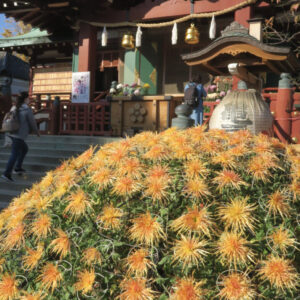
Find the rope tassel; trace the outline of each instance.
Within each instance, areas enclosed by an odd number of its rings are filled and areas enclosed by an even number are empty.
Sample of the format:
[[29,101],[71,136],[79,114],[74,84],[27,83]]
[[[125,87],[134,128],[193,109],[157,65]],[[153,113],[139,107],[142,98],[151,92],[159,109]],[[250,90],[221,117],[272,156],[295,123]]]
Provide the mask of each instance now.
[[102,47],[103,47],[107,46],[107,42],[108,36],[106,28],[106,26],[104,26],[103,31],[101,37],[101,43]]
[[136,33],[136,47],[141,47],[142,39],[142,33],[141,28],[139,25]]
[[209,33],[209,38],[211,39],[215,39],[216,35],[216,25],[215,16],[213,15],[210,26]]
[[171,42],[172,40],[172,45],[176,45],[177,44],[178,36],[177,23],[174,23],[172,31],[172,37]]

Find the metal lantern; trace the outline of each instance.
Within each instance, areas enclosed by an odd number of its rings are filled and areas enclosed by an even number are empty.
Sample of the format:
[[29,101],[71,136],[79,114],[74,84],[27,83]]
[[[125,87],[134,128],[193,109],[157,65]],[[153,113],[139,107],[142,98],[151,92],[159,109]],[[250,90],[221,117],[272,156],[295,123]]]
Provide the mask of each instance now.
[[185,36],[185,42],[188,44],[195,44],[199,43],[199,32],[193,23],[192,23],[188,29],[187,30]]
[[127,33],[123,35],[122,42],[122,47],[126,49],[132,49],[136,46],[134,46],[134,40],[135,42],[133,35],[131,33]]

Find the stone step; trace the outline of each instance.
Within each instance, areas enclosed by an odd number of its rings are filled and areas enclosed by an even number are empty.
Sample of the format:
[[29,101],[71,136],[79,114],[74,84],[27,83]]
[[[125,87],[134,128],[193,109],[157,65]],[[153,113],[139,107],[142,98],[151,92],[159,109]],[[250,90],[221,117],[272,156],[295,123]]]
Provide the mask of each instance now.
[[[59,156],[41,155],[32,154],[29,151],[25,158],[25,162],[28,163],[47,163],[60,164],[67,158],[65,157]],[[0,151],[0,160],[4,160],[8,161],[9,156],[10,158],[10,153],[1,153]],[[45,150],[44,153],[48,151],[46,150]]]
[[13,175],[14,182],[8,182],[1,178],[0,179],[0,191],[3,190],[13,190],[18,191],[19,193],[25,190],[30,188],[32,186],[32,182],[28,180],[21,180],[17,178],[20,176],[17,176]]
[[32,141],[28,143],[29,148],[34,147],[34,148],[43,149],[47,149],[54,150],[56,149],[61,150],[65,150],[69,151],[71,150],[75,150],[79,152],[82,152],[88,149],[89,147],[89,145],[87,145],[79,143],[67,143],[69,144],[63,143],[56,143],[52,142],[48,143],[48,142],[35,141],[35,142]]
[[8,189],[0,189],[0,209],[5,208],[13,198],[18,197],[20,195],[21,191]]
[[[31,145],[29,145],[29,150],[27,155],[34,155],[38,155],[47,153],[47,155],[51,156],[55,156],[59,157],[68,158],[73,156],[77,156],[82,153],[82,150],[78,151],[74,150],[76,149],[70,150],[66,150],[60,149],[62,150],[56,149],[49,149],[40,147],[40,148],[31,147]],[[1,154],[5,154],[9,155],[11,152],[11,148],[1,148],[0,146],[0,156]],[[27,158],[27,156],[26,155],[26,160]]]
[[[35,163],[28,162],[26,161],[26,157],[25,160],[23,164],[23,168],[28,172],[32,172],[30,171],[37,172],[46,172],[52,169],[54,169],[59,165],[56,163],[41,163],[33,162]],[[7,160],[0,160],[0,170],[4,170],[6,166],[7,162]]]
[[44,141],[51,142],[49,141],[54,141],[55,143],[59,142],[70,143],[81,143],[86,145],[95,144],[103,145],[107,143],[113,142],[118,140],[121,138],[109,137],[105,137],[85,136],[77,136],[73,135],[65,136],[46,135],[42,135],[39,137],[37,137],[33,135],[29,135],[27,139],[28,142],[39,140],[43,142]]

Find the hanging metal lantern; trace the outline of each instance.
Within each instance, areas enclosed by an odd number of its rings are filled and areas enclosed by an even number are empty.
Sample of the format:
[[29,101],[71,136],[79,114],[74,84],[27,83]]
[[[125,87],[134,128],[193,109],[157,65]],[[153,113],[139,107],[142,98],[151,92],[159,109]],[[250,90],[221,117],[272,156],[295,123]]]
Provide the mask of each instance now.
[[133,35],[131,33],[127,33],[123,35],[122,42],[122,47],[126,49],[133,49],[135,47],[134,43],[135,41]]
[[199,32],[193,23],[192,23],[188,29],[186,31],[185,38],[185,42],[188,44],[195,44],[199,43]]

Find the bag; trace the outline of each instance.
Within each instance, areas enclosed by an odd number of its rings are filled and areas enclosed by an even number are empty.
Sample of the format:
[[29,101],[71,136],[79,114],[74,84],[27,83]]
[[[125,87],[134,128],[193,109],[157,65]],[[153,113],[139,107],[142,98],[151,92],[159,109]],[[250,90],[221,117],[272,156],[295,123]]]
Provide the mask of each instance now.
[[195,84],[191,84],[185,89],[184,96],[184,103],[193,108],[197,107],[198,105],[198,93],[197,86]]
[[5,132],[14,132],[18,130],[20,126],[19,120],[17,115],[17,111],[16,110],[12,110],[5,114],[2,124],[2,131]]

